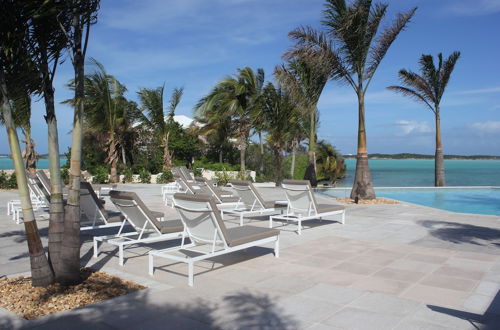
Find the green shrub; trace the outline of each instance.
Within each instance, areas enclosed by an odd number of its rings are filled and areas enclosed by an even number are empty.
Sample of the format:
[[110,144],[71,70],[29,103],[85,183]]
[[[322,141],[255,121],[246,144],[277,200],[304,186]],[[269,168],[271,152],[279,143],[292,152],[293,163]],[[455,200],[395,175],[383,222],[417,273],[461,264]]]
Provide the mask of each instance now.
[[220,187],[226,186],[232,179],[233,181],[233,177],[229,175],[226,171],[215,172],[215,181],[217,182],[218,186],[222,186]]
[[139,173],[140,181],[142,183],[150,183],[151,181],[151,173],[149,171],[143,170]]
[[61,168],[61,178],[63,182],[65,185],[69,184],[69,169],[65,167]]
[[7,189],[7,185],[8,177],[7,173],[4,171],[0,171],[0,189]]
[[164,170],[161,174],[157,176],[157,177],[156,183],[162,183],[160,184],[168,183],[173,181],[173,175],[171,171],[169,170]]
[[93,170],[92,175],[93,173],[93,178],[92,183],[96,184],[100,184],[107,183],[109,178],[108,169],[107,167],[103,166],[96,166]]
[[14,171],[10,176],[6,183],[6,188],[9,189],[17,189],[17,185],[16,174]]
[[193,176],[196,177],[201,177],[202,175],[202,170],[199,168],[194,168],[193,171]]
[[248,174],[240,172],[239,172],[236,177],[237,180],[243,180],[250,181],[254,182],[253,181],[252,177]]
[[133,181],[133,172],[131,168],[126,168],[123,172],[124,177],[123,178],[123,183],[129,183]]

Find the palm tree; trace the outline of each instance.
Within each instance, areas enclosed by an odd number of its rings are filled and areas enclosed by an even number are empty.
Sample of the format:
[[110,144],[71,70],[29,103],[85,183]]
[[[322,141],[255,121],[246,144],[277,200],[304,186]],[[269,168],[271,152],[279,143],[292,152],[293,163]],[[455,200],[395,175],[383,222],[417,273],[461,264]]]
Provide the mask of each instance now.
[[[297,41],[297,46],[292,53],[317,57],[318,52],[323,53],[323,60],[329,65],[333,65],[334,71],[331,78],[339,80],[351,86],[354,90],[358,99],[358,140],[356,169],[354,183],[351,193],[351,199],[374,199],[375,195],[368,163],[368,157],[366,139],[365,112],[365,94],[380,63],[399,34],[406,26],[416,11],[416,7],[404,13],[398,13],[392,25],[379,32],[380,24],[385,16],[388,5],[380,3],[372,4],[372,0],[356,0],[350,4],[343,0],[326,0],[322,23],[326,29],[326,33],[317,31],[310,27],[301,27],[290,33],[291,37]],[[337,48],[333,49],[334,44]]]
[[309,141],[308,150],[308,166],[305,173],[304,179],[309,180],[313,186],[317,185],[315,158],[315,145],[317,129],[317,121],[318,117],[317,108],[317,103],[326,84],[331,75],[331,67],[319,61],[320,57],[308,56],[310,57],[298,56],[292,52],[284,56],[290,61],[285,65],[278,66],[275,70],[276,77],[285,90],[286,89],[298,106],[302,108],[303,115],[308,117],[309,127],[308,137]]
[[280,88],[276,88],[272,83],[268,83],[264,90],[264,105],[262,114],[266,127],[268,144],[273,151],[275,157],[276,171],[276,183],[277,187],[283,179],[283,153],[285,149],[286,142],[290,140],[291,136],[290,125],[300,113],[299,109],[295,105],[286,91]]
[[235,135],[237,139],[237,145],[240,152],[240,170],[241,174],[245,174],[245,155],[248,141],[253,122],[252,115],[255,111],[256,107],[261,106],[261,100],[262,89],[264,82],[264,70],[258,69],[256,73],[249,67],[241,69],[237,69],[238,73],[233,76],[229,76],[217,84],[209,93],[209,94],[200,100],[195,109],[198,115],[205,117],[224,116],[231,119],[235,127]]
[[201,124],[201,127],[193,126],[190,129],[193,135],[203,137],[203,141],[215,147],[218,154],[219,163],[224,163],[224,151],[227,150],[230,145],[229,139],[235,135],[233,131],[234,127],[231,122],[231,118],[224,115],[220,115],[221,111],[214,111],[213,115],[208,115],[204,117],[195,116],[195,120]]
[[335,148],[335,147],[324,140],[320,140],[317,144],[317,162],[319,166],[320,170],[318,172],[325,176],[322,178],[328,180],[332,183],[336,183],[335,182],[338,178],[342,176],[345,169],[344,162],[338,151]]
[[180,102],[183,94],[183,88],[174,88],[170,100],[168,110],[168,116],[167,120],[165,119],[163,99],[164,90],[164,86],[154,89],[149,89],[143,88],[138,92],[141,105],[141,110],[146,114],[141,116],[141,120],[142,124],[151,130],[154,131],[161,141],[161,145],[163,148],[163,169],[168,170],[172,168],[172,154],[169,148],[170,127],[173,121],[175,110]]
[[435,141],[436,145],[435,158],[435,186],[445,186],[444,158],[442,148],[440,124],[440,103],[456,63],[460,56],[460,52],[455,51],[443,62],[442,52],[438,54],[438,67],[436,68],[432,55],[422,55],[419,62],[420,66],[421,75],[404,69],[399,71],[399,76],[402,86],[391,86],[386,88],[402,94],[424,104],[434,113],[435,121]]

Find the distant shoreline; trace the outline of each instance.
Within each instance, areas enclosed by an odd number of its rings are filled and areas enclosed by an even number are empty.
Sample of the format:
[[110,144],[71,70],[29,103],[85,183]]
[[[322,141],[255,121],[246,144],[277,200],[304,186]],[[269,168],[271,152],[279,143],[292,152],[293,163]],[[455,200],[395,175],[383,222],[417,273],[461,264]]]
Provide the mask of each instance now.
[[[369,154],[367,158],[374,160],[434,160],[434,155],[414,154],[409,154],[405,153],[397,154],[380,154],[377,153],[373,154]],[[500,160],[500,156],[482,155],[472,155],[468,156],[458,155],[444,155],[444,160]],[[357,155],[342,155],[346,159],[355,159]]]

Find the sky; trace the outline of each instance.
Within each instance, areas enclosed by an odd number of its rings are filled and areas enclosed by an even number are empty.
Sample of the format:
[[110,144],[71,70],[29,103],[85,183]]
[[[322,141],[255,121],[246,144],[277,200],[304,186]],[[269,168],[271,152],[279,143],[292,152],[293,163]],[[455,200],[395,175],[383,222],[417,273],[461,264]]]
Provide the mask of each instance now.
[[[301,25],[309,25],[320,30],[324,0],[123,0],[119,1],[102,1],[97,23],[91,29],[87,59],[94,58],[104,65],[108,73],[113,75],[128,88],[127,98],[137,101],[137,92],[141,87],[154,88],[165,84],[168,98],[173,87],[184,87],[184,95],[176,113],[192,117],[194,105],[219,81],[246,66],[265,69],[267,81],[274,81],[272,73],[276,65],[283,63],[282,54],[293,45],[287,33]],[[403,152],[433,154],[435,146],[433,113],[422,105],[386,89],[387,86],[398,84],[397,73],[402,68],[418,71],[418,60],[422,54],[437,55],[440,51],[446,57],[457,49],[461,54],[441,103],[441,122],[444,154],[475,155],[479,154],[500,155],[500,8],[500,0],[391,0],[383,26],[389,25],[397,13],[417,6],[418,10],[406,30],[402,32],[392,46],[376,72],[365,99],[368,153],[399,153]],[[355,154],[357,142],[357,99],[352,88],[330,80],[317,104],[320,114],[318,137],[332,143],[344,154]],[[32,120],[33,134],[39,153],[47,153],[47,129],[43,118],[44,110],[43,100],[34,99]],[[62,104],[56,104],[61,152],[65,152],[71,141],[72,108]],[[65,84],[74,76],[69,58],[59,67],[55,80],[56,99],[58,103],[72,96]],[[0,153],[9,153],[5,130],[0,129]]]

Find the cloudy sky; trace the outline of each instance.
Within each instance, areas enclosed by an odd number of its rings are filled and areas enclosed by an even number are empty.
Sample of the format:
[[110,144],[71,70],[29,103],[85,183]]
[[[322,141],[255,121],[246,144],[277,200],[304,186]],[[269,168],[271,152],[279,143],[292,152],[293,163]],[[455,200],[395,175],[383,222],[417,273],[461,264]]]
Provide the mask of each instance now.
[[[324,0],[124,0],[119,1],[102,1],[98,24],[92,28],[88,54],[104,64],[108,72],[127,86],[129,99],[137,100],[137,92],[140,87],[158,87],[164,83],[168,90],[183,86],[186,92],[177,112],[191,117],[193,105],[220,80],[244,66],[264,69],[268,80],[273,80],[272,73],[274,67],[282,62],[281,55],[292,45],[286,34],[299,25],[311,25],[319,29]],[[371,153],[393,153],[406,152],[432,154],[434,150],[434,125],[432,112],[421,105],[385,89],[389,85],[397,84],[397,71],[402,68],[418,70],[417,63],[421,53],[436,55],[440,51],[446,56],[457,49],[463,53],[456,66],[442,102],[442,129],[445,154],[483,154],[500,155],[500,45],[498,38],[500,27],[500,0],[408,0],[404,1],[390,1],[386,24],[392,21],[396,12],[419,6],[416,14],[408,29],[401,33],[379,68],[366,96],[366,106],[368,149]],[[319,102],[320,117],[319,138],[333,143],[344,153],[356,153],[357,105],[354,92],[348,87],[330,81]],[[43,100],[34,104],[32,126],[39,153],[47,153],[46,128],[43,118]],[[61,150],[65,151],[70,142],[72,110],[64,105],[57,105]],[[61,101],[72,96],[64,85],[73,75],[70,64],[67,60],[58,71],[55,84],[57,101]],[[7,143],[1,143],[0,153],[8,153]],[[7,141],[3,128],[0,132],[0,141]]]

